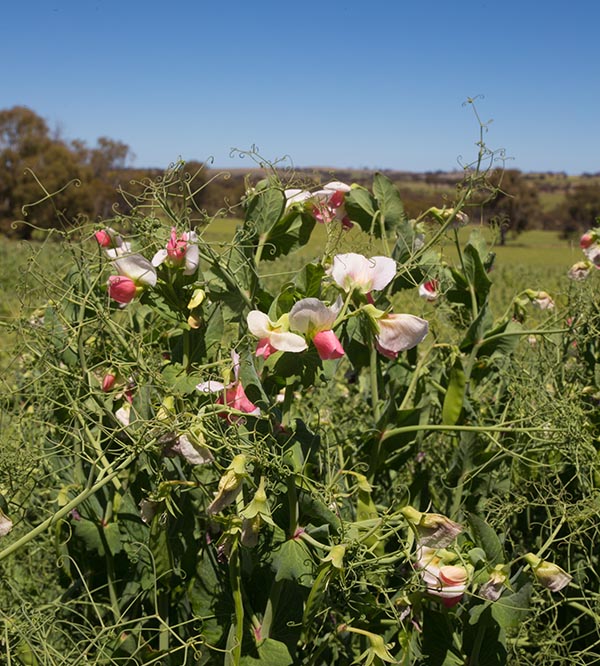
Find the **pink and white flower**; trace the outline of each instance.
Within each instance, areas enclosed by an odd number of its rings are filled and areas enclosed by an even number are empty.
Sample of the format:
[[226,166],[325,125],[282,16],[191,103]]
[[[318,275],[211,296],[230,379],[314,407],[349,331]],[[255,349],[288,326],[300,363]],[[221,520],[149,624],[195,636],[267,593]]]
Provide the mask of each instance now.
[[106,228],[95,232],[95,237],[99,245],[104,249],[107,256],[112,259],[131,253],[131,248],[129,243],[123,240],[121,236],[113,228],[108,227]]
[[[197,385],[196,389],[204,393],[220,393],[216,403],[224,405],[234,410],[250,415],[256,416],[260,415],[260,408],[255,405],[249,400],[239,379],[239,354],[232,350],[234,381],[226,385],[217,381],[213,381],[203,382]],[[230,422],[236,421],[241,417],[233,417],[228,413],[224,412],[219,415]]]
[[296,203],[310,206],[310,210],[317,221],[323,223],[329,223],[335,220],[339,220],[345,230],[352,228],[352,223],[347,214],[344,206],[346,193],[350,191],[350,186],[344,183],[337,181],[332,181],[319,190],[313,192],[296,188],[287,189],[283,192],[286,198],[286,209]]
[[439,284],[437,280],[433,279],[434,280],[429,280],[419,285],[418,290],[419,296],[431,302],[437,300],[439,297]]
[[297,353],[305,350],[308,346],[305,339],[301,336],[289,331],[289,325],[288,314],[284,315],[276,322],[272,322],[266,314],[258,310],[254,310],[247,314],[248,328],[253,335],[259,338],[256,355],[266,358],[276,351],[285,351]]
[[345,195],[352,189],[347,184],[337,181],[332,181],[324,186],[322,189],[314,193],[313,197],[316,201],[314,205],[313,212],[316,220],[323,223],[329,223],[336,219],[340,221],[343,228],[347,230],[352,228],[352,223],[346,212],[345,205]]
[[463,565],[444,564],[443,559],[435,549],[422,546],[419,550],[416,566],[421,570],[421,576],[427,587],[427,592],[440,598],[446,607],[451,607],[457,604],[462,598],[469,584],[470,573]]
[[381,291],[392,281],[396,274],[396,263],[392,258],[381,256],[367,258],[362,255],[353,253],[335,255],[329,272],[334,282],[346,292],[357,290],[366,295],[373,290]]
[[581,261],[575,263],[569,270],[567,274],[569,278],[575,281],[582,281],[586,279],[589,275],[592,267],[592,264],[588,261]]
[[414,347],[421,342],[427,335],[429,326],[427,321],[414,315],[387,313],[380,310],[368,303],[363,309],[370,319],[375,329],[375,344],[378,351],[385,356],[392,359],[397,358],[398,354]]
[[178,237],[177,231],[173,226],[171,233],[166,249],[159,250],[154,256],[151,263],[156,267],[160,266],[164,261],[169,266],[175,268],[184,267],[183,275],[193,275],[197,270],[199,263],[199,249],[197,243],[197,236],[194,231],[184,232]]
[[130,302],[146,288],[155,286],[157,279],[156,271],[153,265],[141,255],[137,254],[132,254],[121,256],[112,263],[119,274],[108,277],[108,293],[111,298],[121,304],[124,305]]
[[292,308],[289,314],[289,322],[291,328],[300,332],[311,340],[315,346],[322,360],[329,360],[341,358],[345,353],[340,342],[332,328],[341,308],[341,300],[332,306],[328,306],[317,298],[305,298],[297,302]]

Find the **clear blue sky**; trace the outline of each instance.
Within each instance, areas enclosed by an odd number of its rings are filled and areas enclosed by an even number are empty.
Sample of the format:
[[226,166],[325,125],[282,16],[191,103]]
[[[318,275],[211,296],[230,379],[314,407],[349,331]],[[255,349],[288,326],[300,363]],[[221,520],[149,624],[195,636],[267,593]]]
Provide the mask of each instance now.
[[136,156],[131,165],[163,167],[177,158],[205,160],[211,155],[219,167],[244,167],[248,162],[230,158],[230,148],[248,149],[254,143],[268,160],[288,153],[296,166],[392,168],[419,171],[457,169],[460,155],[467,161],[475,156],[479,127],[471,109],[462,105],[467,98],[484,95],[476,104],[483,121],[492,120],[485,140],[492,149],[505,148],[511,167],[529,171],[600,172],[600,2],[596,0],[414,0],[371,0],[278,2],[205,0],[164,2],[129,0],[30,0],[3,3],[0,48],[0,109],[26,104],[69,139],[81,138],[92,146],[100,135],[126,142]]

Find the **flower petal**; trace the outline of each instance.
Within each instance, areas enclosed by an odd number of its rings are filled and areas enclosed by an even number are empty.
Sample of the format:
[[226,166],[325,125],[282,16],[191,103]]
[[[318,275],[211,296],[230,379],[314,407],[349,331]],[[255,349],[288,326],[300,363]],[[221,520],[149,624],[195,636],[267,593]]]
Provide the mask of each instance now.
[[292,308],[289,314],[290,327],[303,333],[312,335],[316,332],[323,331],[331,329],[339,311],[334,310],[318,299],[314,298],[305,298],[297,302]]
[[379,330],[377,336],[377,340],[380,346],[386,350],[396,353],[410,349],[420,343],[426,336],[428,332],[428,322],[416,316],[408,314],[388,314],[376,320]]
[[134,281],[137,285],[150,286],[154,286],[157,280],[157,276],[155,268],[146,258],[138,254],[134,254],[120,257],[113,262],[117,272],[121,275],[129,278]]
[[320,356],[321,360],[331,360],[340,358],[345,355],[345,353],[341,344],[335,333],[331,330],[319,331],[314,337],[313,342]]
[[251,333],[260,339],[269,337],[271,333],[270,322],[269,317],[264,313],[258,310],[253,310],[247,314],[247,321],[248,327]]

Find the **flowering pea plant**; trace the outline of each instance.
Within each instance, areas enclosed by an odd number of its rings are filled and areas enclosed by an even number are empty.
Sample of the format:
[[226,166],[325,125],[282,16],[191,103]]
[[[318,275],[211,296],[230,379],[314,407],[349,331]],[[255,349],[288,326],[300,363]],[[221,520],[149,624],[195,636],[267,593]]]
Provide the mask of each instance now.
[[[313,664],[318,663],[417,663],[441,653],[450,664],[468,655],[474,664],[486,649],[499,664],[535,593],[565,594],[572,576],[552,559],[553,535],[542,545],[505,537],[511,521],[494,513],[492,499],[505,480],[539,451],[523,450],[515,461],[500,451],[552,440],[556,429],[545,421],[512,419],[517,407],[504,377],[520,348],[528,302],[538,306],[549,319],[538,335],[553,334],[553,298],[540,290],[522,291],[499,317],[490,305],[492,255],[481,232],[474,228],[465,243],[461,227],[477,179],[467,180],[452,208],[432,208],[414,221],[406,216],[399,192],[386,176],[377,172],[370,188],[333,181],[314,191],[287,186],[273,171],[245,195],[243,216],[230,243],[220,245],[210,240],[210,228],[220,220],[193,219],[190,208],[172,203],[181,197],[180,165],[157,182],[150,182],[131,216],[103,222],[78,251],[68,299],[48,303],[41,327],[51,381],[44,393],[47,418],[61,434],[60,445],[47,451],[57,480],[47,524],[56,524],[63,574],[75,591],[61,612],[84,618],[91,639],[86,650],[131,663]],[[454,243],[458,261],[449,264],[438,244],[445,239]],[[15,550],[38,534],[38,526],[16,540]],[[271,280],[273,272],[285,273],[283,284]],[[310,242],[319,232],[327,242]],[[64,648],[75,652],[79,638]]]

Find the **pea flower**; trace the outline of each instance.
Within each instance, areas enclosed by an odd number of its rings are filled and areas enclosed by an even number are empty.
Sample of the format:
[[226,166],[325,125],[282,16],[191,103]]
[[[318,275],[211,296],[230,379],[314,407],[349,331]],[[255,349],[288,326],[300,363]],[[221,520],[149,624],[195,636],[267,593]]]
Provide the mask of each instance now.
[[170,267],[175,268],[184,267],[183,275],[191,275],[195,273],[199,264],[199,249],[197,243],[197,236],[194,231],[184,232],[178,237],[177,230],[173,227],[171,230],[170,238],[165,249],[159,250],[154,256],[152,260],[153,266],[158,267],[164,262]]
[[428,332],[428,321],[414,315],[388,313],[378,310],[375,306],[368,304],[362,308],[371,321],[375,329],[375,346],[381,354],[391,359],[395,359],[400,352],[413,348],[425,338]]
[[108,292],[110,297],[120,304],[125,305],[130,302],[146,288],[155,286],[157,279],[156,271],[153,265],[141,255],[137,254],[132,254],[124,256],[120,256],[112,263],[119,274],[108,277]]
[[327,184],[320,190],[314,193],[313,197],[316,201],[313,210],[313,215],[318,222],[329,223],[336,219],[340,221],[343,228],[347,230],[352,228],[352,223],[345,210],[345,195],[351,188],[346,184],[338,181],[334,181]]
[[176,454],[180,456],[193,465],[199,465],[211,463],[214,459],[210,450],[200,442],[197,442],[193,437],[183,434],[170,439],[164,450],[164,454],[170,457]]
[[457,535],[463,531],[463,526],[455,522],[443,515],[435,513],[424,513],[417,510],[411,506],[406,506],[400,510],[416,534],[417,543],[421,546],[432,548],[445,548],[455,539]]
[[373,290],[381,291],[394,279],[396,272],[396,263],[392,258],[381,256],[367,258],[362,255],[353,253],[335,255],[329,273],[337,285],[347,292],[357,290],[366,295]]
[[445,564],[443,558],[436,549],[421,546],[419,550],[419,555],[416,565],[421,571],[421,576],[427,588],[429,594],[439,597],[447,608],[457,604],[462,598],[469,583],[470,574],[466,567],[461,565]]
[[115,375],[111,373],[107,373],[103,378],[101,388],[102,392],[107,392],[111,391],[115,383],[116,379]]
[[242,488],[243,481],[246,475],[246,457],[242,454],[238,454],[234,458],[219,481],[217,491],[213,500],[207,509],[207,513],[211,515],[219,512],[234,501]]
[[106,254],[109,258],[114,259],[127,254],[130,254],[131,250],[130,244],[122,239],[122,238],[113,228],[108,227],[106,228],[95,232],[95,237],[99,245],[104,249]]
[[540,291],[526,290],[526,294],[532,304],[536,307],[541,310],[546,310],[553,309],[555,306],[554,300],[552,298],[548,293],[544,291]]
[[4,514],[4,512],[0,508],[0,537],[5,536],[12,530],[13,524],[12,520]]
[[436,301],[439,297],[439,284],[437,280],[429,280],[419,285],[418,290],[419,296],[429,301]]
[[[233,409],[253,416],[260,415],[260,409],[249,400],[239,379],[239,356],[236,352],[232,352],[234,381],[225,386],[222,382],[212,381],[204,382],[197,385],[196,389],[205,393],[220,393],[219,397],[215,403],[225,405]],[[238,418],[232,418],[230,414],[222,413],[221,416],[230,422],[238,420]]]
[[316,220],[322,223],[329,223],[336,219],[340,221],[344,229],[351,229],[352,223],[346,213],[344,203],[346,194],[351,188],[347,184],[337,181],[332,181],[319,190],[313,192],[296,188],[287,189],[283,192],[286,198],[286,209],[295,204],[300,204],[306,207],[310,206],[310,210]]
[[596,241],[596,236],[594,232],[588,229],[581,237],[579,243],[581,249],[585,251],[588,248]]
[[288,314],[284,315],[276,322],[272,322],[266,314],[258,310],[254,310],[247,314],[248,328],[253,335],[259,338],[258,345],[255,354],[266,358],[276,351],[300,352],[307,349],[307,344],[304,338],[296,334],[289,331],[289,323]]
[[589,275],[592,265],[589,261],[581,261],[575,263],[569,270],[567,274],[569,278],[575,281],[582,281],[586,279]]
[[536,578],[541,584],[552,592],[556,592],[561,590],[571,582],[572,576],[557,565],[542,559],[532,553],[529,553],[524,556],[525,561],[530,565]]
[[600,243],[596,242],[584,249],[584,253],[589,261],[597,268],[600,268]]
[[479,595],[483,598],[492,601],[496,601],[501,595],[506,585],[507,575],[504,565],[496,565],[490,574],[490,578],[479,588]]
[[341,308],[341,300],[329,307],[316,298],[305,298],[297,302],[292,308],[289,314],[289,322],[292,329],[299,331],[312,340],[322,360],[329,360],[341,358],[345,353],[337,336],[331,329]]

